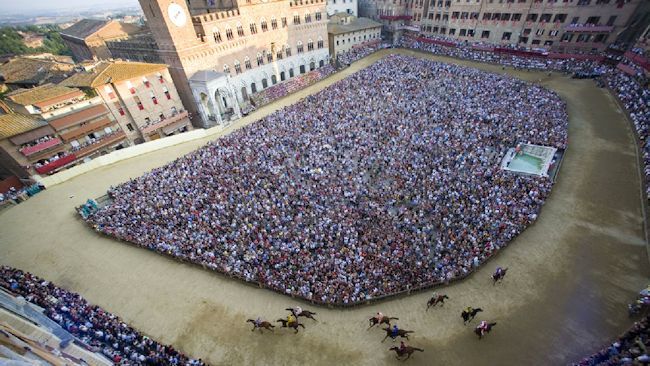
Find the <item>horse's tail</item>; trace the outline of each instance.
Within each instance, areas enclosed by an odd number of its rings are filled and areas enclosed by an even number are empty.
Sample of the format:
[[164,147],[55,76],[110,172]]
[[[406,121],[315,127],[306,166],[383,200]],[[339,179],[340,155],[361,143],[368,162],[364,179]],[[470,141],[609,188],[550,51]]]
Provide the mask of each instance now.
[[424,350],[419,348],[413,347],[411,348],[416,351],[424,352]]
[[390,320],[399,320],[399,318],[397,317],[389,317]]
[[404,331],[404,334],[407,334],[414,333],[414,331]]
[[489,323],[490,326],[494,326],[498,323],[494,322],[493,323]]

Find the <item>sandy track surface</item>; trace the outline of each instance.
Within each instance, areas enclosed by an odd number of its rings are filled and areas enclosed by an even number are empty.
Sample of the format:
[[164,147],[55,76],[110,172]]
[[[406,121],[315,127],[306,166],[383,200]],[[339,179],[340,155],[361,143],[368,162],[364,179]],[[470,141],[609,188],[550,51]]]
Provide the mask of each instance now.
[[[287,316],[283,309],[301,302],[288,297],[241,283],[190,264],[183,264],[154,253],[95,234],[76,217],[73,208],[87,198],[102,195],[108,188],[202,146],[207,140],[189,142],[101,168],[54,187],[0,214],[0,263],[30,271],[78,293],[119,316],[137,328],[163,342],[169,342],[188,353],[214,364],[280,365],[289,364],[328,365],[376,365],[397,363],[388,349],[393,342],[380,343],[384,333],[376,329],[366,331],[368,317],[378,311],[400,318],[399,327],[415,331],[410,343],[426,351],[415,354],[408,364],[429,365],[555,365],[570,362],[594,351],[631,325],[624,305],[648,282],[650,271],[643,232],[638,168],[632,129],[611,95],[588,80],[572,80],[566,76],[513,71],[490,65],[466,62],[407,51],[384,50],[366,58],[346,69],[298,93],[278,101],[239,121],[224,133],[298,100],[368,65],[393,51],[467,65],[495,72],[506,72],[556,90],[569,105],[569,147],[556,185],[537,222],[471,278],[436,291],[450,295],[444,307],[424,312],[430,291],[359,308],[340,310],[301,305],[318,313],[319,324],[305,319],[307,330],[296,335],[282,328],[271,334],[252,333],[244,320],[261,315],[270,320]],[[492,333],[480,342],[460,318],[461,308],[471,305],[486,310],[479,318],[499,322]],[[497,265],[511,268],[503,284],[493,287],[489,276]]]

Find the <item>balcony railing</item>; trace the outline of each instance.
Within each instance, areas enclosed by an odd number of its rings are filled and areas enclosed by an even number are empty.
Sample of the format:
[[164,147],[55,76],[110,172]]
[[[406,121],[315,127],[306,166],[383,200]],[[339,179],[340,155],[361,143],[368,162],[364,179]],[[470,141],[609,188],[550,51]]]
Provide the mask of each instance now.
[[118,141],[125,139],[126,135],[124,131],[119,131],[113,133],[109,135],[106,135],[100,139],[95,141],[95,142],[80,148],[74,152],[77,157],[83,157],[90,154],[95,151]]
[[167,126],[184,118],[188,117],[188,111],[181,111],[176,114],[161,120],[152,123],[141,128],[142,132],[147,135],[155,131],[160,128]]
[[571,24],[564,27],[567,32],[611,32],[614,27],[612,26],[603,25],[585,24]]
[[52,138],[52,139],[42,142],[36,145],[32,146],[25,147],[19,150],[23,155],[28,156],[61,144],[63,142],[58,138]]
[[34,168],[39,174],[45,174],[75,161],[78,157],[74,154],[70,154],[60,158],[57,160],[39,167]]
[[105,117],[100,120],[83,125],[69,132],[59,134],[62,135],[61,136],[66,142],[87,134],[102,128],[112,125],[114,122],[109,119],[109,118]]

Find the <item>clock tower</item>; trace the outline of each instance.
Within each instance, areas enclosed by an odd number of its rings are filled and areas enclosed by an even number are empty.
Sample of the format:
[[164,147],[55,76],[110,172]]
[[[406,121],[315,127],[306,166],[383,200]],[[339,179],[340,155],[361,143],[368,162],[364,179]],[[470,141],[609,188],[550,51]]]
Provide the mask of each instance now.
[[147,19],[147,25],[153,35],[158,47],[158,53],[163,62],[167,64],[171,75],[183,103],[192,115],[192,122],[195,127],[204,127],[206,122],[201,120],[196,104],[193,98],[188,79],[187,68],[184,64],[192,54],[205,47],[197,35],[193,26],[192,17],[185,0],[139,0],[140,4]]
[[139,0],[139,1],[147,20],[147,24],[155,38],[161,51],[180,50],[197,46],[201,43],[197,36],[192,23],[192,17],[185,0]]

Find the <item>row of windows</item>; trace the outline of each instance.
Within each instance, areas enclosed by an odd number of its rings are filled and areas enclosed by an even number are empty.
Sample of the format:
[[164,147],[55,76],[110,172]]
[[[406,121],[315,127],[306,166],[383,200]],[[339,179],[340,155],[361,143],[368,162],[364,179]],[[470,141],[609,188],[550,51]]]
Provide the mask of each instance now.
[[[498,4],[509,3],[507,4],[520,3],[528,3],[530,0],[497,0]],[[439,8],[451,6],[451,0],[438,0],[437,5]],[[592,0],[577,0],[577,5],[582,6],[591,5]],[[601,5],[605,5],[610,4],[611,0],[595,0],[594,4]],[[626,1],[626,0],[614,0],[615,3],[620,9]],[[560,0],[546,0],[547,3],[551,4],[560,2]],[[566,3],[573,3],[575,0],[561,0],[561,2]],[[540,4],[544,2],[544,0],[533,0],[533,3],[538,3]],[[492,4],[496,0],[488,0],[488,3]],[[480,3],[482,0],[475,0],[476,3]],[[465,0],[466,3],[470,3],[471,0]],[[462,0],[455,0],[456,3],[458,3]],[[393,4],[396,4],[396,0],[393,0]],[[434,2],[431,6],[435,6]],[[399,1],[401,6],[401,0],[400,1]]]
[[[363,39],[360,35],[357,40],[356,36],[350,38],[350,37],[347,38],[347,42],[350,43],[354,43],[363,41],[368,40],[376,39],[380,38],[380,33],[374,33],[376,34],[367,35],[363,35]],[[343,43],[340,43],[344,45],[346,44],[346,39],[341,39],[336,41],[336,46],[340,45],[339,41]]]
[[[600,34],[594,35],[590,34],[576,34],[568,32],[562,35],[561,40],[563,42],[571,42],[576,35],[576,42],[589,42],[602,43],[606,42],[608,35],[606,34]],[[452,28],[448,29],[444,27],[431,27],[427,26],[425,30],[428,32],[434,33],[447,34],[452,36],[456,36],[456,29]],[[476,33],[474,29],[460,29],[457,36],[464,37],[474,37]],[[528,36],[532,33],[532,29],[524,29],[519,40],[520,43],[527,43],[529,39]],[[512,32],[503,32],[502,35],[501,40],[506,41],[512,40]],[[485,39],[490,38],[491,31],[487,30],[482,30],[480,38]],[[550,30],[548,34],[549,37],[554,37],[558,36],[559,32],[558,30]],[[536,36],[543,36],[546,30],[542,29],[538,29],[535,33]],[[541,40],[533,40],[531,44],[536,45],[541,44]],[[543,45],[552,45],[554,41],[548,40]]]
[[[213,28],[212,31],[213,38],[216,43],[222,42],[223,38],[222,34],[218,28]],[[269,23],[263,18],[260,23],[260,28],[263,33],[269,31]],[[245,36],[244,28],[239,22],[236,26],[237,35],[241,38]],[[225,31],[225,38],[232,41],[235,37],[232,29],[228,27]],[[279,27],[277,19],[274,16],[270,21],[270,29],[275,31]],[[250,23],[249,28],[250,34],[254,35],[258,33],[257,23]],[[312,23],[312,15],[307,13],[304,17],[304,23]],[[283,28],[287,27],[287,18],[283,16],[280,20],[280,26]],[[298,15],[294,15],[293,24],[301,24],[301,17]],[[322,14],[318,12],[314,14],[315,21],[322,21]]]
[[[272,63],[273,61],[274,54],[264,50],[262,53],[258,53],[256,57],[256,66],[262,66],[265,62]],[[287,45],[276,52],[275,56],[276,60],[279,60],[292,55],[291,47]],[[242,70],[241,64],[239,60],[235,60],[233,64],[236,74],[240,74]],[[251,60],[247,55],[244,60],[244,66],[246,70],[252,69]],[[303,42],[299,41],[296,48],[298,54],[304,53],[304,47]],[[314,50],[314,42],[310,39],[307,44],[307,51],[309,52]],[[322,39],[317,41],[316,45],[318,49],[324,48],[324,42]],[[223,71],[226,73],[231,73],[230,66],[226,63],[223,67]]]
[[[298,68],[300,74],[303,74],[307,72],[307,67],[309,67],[309,71],[312,71],[316,69],[316,62],[312,61],[307,65],[300,65]],[[288,78],[295,77],[294,68],[290,68],[288,72],[282,71],[279,73],[280,81],[284,81]],[[258,84],[253,81],[250,85],[250,89],[252,93],[258,92]],[[262,90],[270,86],[267,78],[263,78],[261,81],[261,86]],[[242,97],[247,98],[248,94],[246,87],[241,87]],[[271,76],[271,81],[272,85],[277,84],[278,78],[275,74]],[[320,68],[325,65],[325,61],[321,60],[318,64]]]
[[[525,20],[528,22],[538,22],[543,23],[556,22],[563,23],[567,21],[568,14],[555,14],[545,13],[541,14],[531,13],[526,16]],[[486,12],[482,14],[481,20],[486,21],[511,21],[516,22],[522,20],[522,13],[494,13]],[[452,12],[451,17],[452,20],[458,19],[465,20],[479,20],[479,12]],[[428,17],[431,20],[436,20],[449,21],[449,13],[430,13]],[[600,24],[601,18],[600,16],[591,16],[586,19],[586,24]],[[613,15],[608,18],[607,25],[613,26],[618,16]],[[573,17],[570,24],[580,24],[580,17]]]

